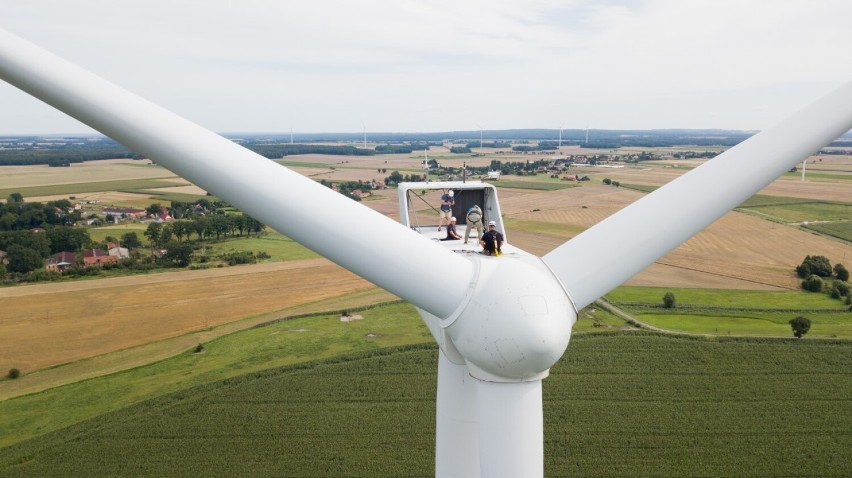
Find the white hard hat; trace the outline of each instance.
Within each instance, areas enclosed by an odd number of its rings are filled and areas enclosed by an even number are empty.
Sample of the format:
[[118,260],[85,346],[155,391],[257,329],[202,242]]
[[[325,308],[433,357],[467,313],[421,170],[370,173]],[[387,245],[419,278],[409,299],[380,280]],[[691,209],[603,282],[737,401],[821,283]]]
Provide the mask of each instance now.
[[496,228],[496,222],[494,221],[489,221],[488,225],[491,226],[495,226]]
[[452,197],[454,196],[454,191],[452,190],[451,189],[448,193],[449,196]]
[[454,217],[451,217],[451,222],[455,222],[457,221],[456,217],[452,216]]

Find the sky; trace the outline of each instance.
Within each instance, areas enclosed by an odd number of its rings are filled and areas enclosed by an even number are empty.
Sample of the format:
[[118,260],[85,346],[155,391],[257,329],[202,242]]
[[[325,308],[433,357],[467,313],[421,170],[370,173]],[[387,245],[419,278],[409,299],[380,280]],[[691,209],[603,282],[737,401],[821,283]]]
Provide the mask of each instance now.
[[[845,0],[523,0],[401,0],[387,1],[159,0],[133,1],[99,0],[0,0],[0,26],[216,132],[428,132],[509,128],[622,129],[703,128],[762,130],[851,79],[852,2]],[[0,81],[0,135],[90,133],[89,128]]]

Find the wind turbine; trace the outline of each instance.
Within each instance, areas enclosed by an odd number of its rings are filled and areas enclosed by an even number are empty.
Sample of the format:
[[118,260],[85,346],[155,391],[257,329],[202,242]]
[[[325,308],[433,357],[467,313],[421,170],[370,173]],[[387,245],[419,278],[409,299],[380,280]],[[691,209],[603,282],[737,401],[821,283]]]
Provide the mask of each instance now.
[[[0,30],[0,75],[2,79],[142,153],[308,247],[418,307],[440,347],[439,355],[436,438],[436,475],[454,477],[543,477],[542,381],[566,349],[578,311],[691,237],[824,145],[852,128],[852,81],[770,129],[764,131],[639,200],[540,258],[528,254],[496,257],[457,254],[385,216],[122,89],[7,32]],[[311,208],[303,207],[305,198],[310,198]]]
[[480,130],[480,149],[482,149],[483,145],[483,129],[485,125],[483,124],[484,125],[477,124],[477,126]]
[[562,134],[564,125],[564,122],[560,125],[559,130],[559,135],[558,148],[561,149]]

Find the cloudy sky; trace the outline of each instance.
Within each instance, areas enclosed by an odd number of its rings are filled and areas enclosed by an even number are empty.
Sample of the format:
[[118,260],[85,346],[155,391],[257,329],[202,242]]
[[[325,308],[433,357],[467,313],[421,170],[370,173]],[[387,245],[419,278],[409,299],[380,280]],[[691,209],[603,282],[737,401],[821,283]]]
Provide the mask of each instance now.
[[[217,132],[241,132],[406,132],[522,128],[596,128],[619,129],[685,128],[762,129],[852,78],[852,3],[848,0],[523,0],[397,0],[389,1],[157,0],[135,1],[99,0],[0,0],[0,26]],[[0,135],[30,133],[80,133],[91,129],[0,82]]]

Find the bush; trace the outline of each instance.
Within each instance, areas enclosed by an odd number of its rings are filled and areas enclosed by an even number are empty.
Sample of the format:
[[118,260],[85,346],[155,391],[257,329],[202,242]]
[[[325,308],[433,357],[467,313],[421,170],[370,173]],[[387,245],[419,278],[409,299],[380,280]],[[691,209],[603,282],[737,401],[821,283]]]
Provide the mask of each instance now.
[[223,255],[222,258],[231,266],[241,264],[253,264],[257,262],[257,259],[252,252],[246,251],[241,251],[239,252],[234,252]]
[[16,379],[20,377],[20,370],[16,368],[11,368],[7,374],[8,378],[12,379]]
[[806,256],[806,257],[801,265],[797,267],[797,274],[803,278],[812,275],[816,275],[820,277],[828,277],[832,275],[832,267],[828,258],[824,256]]
[[814,292],[818,292],[822,290],[824,283],[820,277],[816,275],[810,275],[806,280],[802,281],[802,288],[806,290]]
[[199,343],[194,349],[193,353],[197,354],[200,353],[204,352],[205,349],[203,345]]

